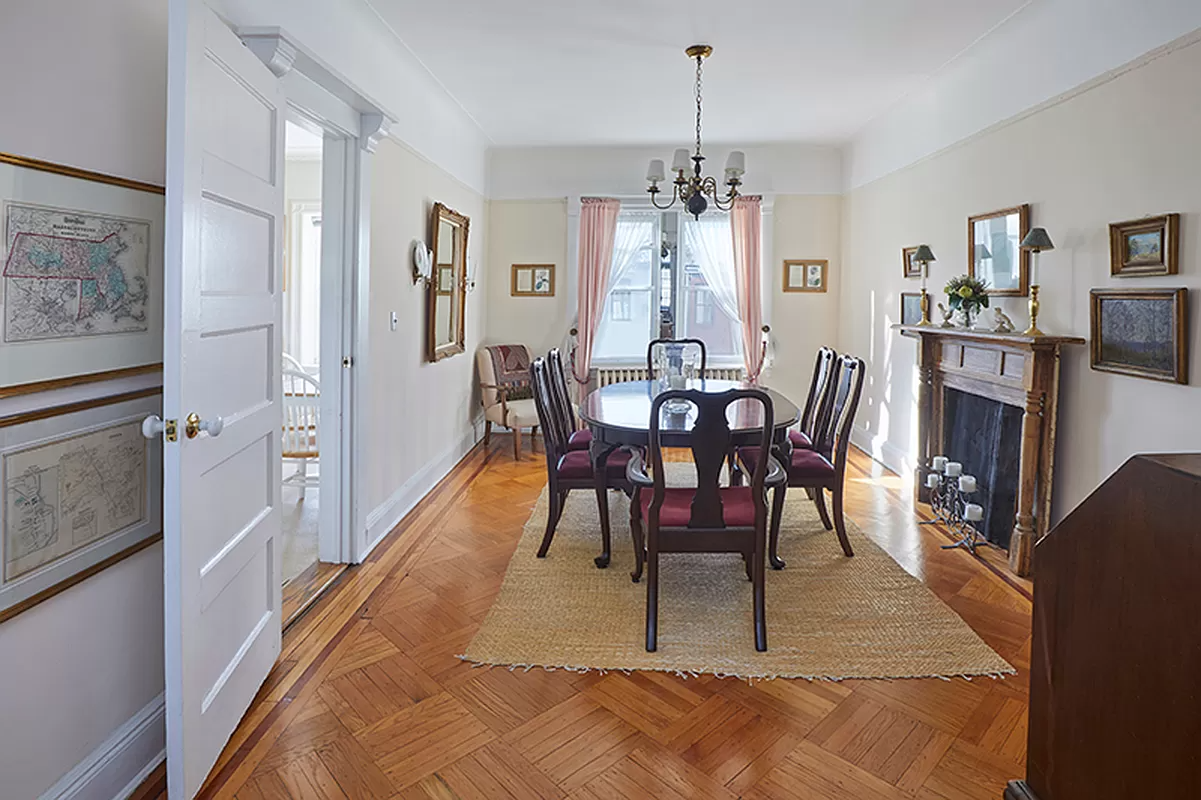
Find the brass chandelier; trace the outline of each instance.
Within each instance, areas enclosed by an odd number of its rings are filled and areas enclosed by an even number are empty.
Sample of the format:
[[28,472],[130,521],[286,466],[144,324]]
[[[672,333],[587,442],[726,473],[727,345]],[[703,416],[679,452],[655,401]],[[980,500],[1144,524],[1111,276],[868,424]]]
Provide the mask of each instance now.
[[702,73],[704,60],[713,53],[710,45],[693,45],[686,49],[685,53],[696,61],[695,95],[696,103],[696,130],[695,153],[690,156],[686,148],[677,149],[674,154],[672,169],[676,176],[672,182],[672,199],[663,206],[655,199],[662,190],[658,184],[666,179],[663,160],[650,160],[647,176],[649,185],[647,190],[655,207],[664,210],[670,209],[678,201],[682,202],[689,213],[698,218],[708,207],[707,194],[718,210],[730,210],[735,198],[739,196],[738,187],[745,172],[745,154],[740,151],[730,152],[724,172],[726,191],[721,196],[717,180],[712,176],[702,176],[702,164],[705,159],[702,153]]

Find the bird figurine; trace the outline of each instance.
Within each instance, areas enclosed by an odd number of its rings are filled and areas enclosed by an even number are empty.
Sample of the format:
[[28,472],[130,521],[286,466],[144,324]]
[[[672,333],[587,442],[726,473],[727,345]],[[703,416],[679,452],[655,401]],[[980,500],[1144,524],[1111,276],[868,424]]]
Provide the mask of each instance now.
[[938,310],[943,319],[941,327],[946,328],[954,327],[951,321],[954,312],[946,307],[940,302],[937,305]]
[[1015,326],[1011,319],[1007,316],[1003,310],[999,308],[994,308],[994,318],[993,331],[1000,333],[1010,333],[1015,330]]

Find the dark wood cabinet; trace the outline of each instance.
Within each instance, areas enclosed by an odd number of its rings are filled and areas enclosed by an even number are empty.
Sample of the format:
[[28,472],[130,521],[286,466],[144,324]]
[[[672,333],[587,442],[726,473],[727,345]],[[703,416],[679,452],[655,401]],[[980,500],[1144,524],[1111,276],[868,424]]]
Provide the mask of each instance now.
[[1006,800],[1194,800],[1201,797],[1201,454],[1134,456],[1036,546],[1027,780],[1012,782],[1005,793]]

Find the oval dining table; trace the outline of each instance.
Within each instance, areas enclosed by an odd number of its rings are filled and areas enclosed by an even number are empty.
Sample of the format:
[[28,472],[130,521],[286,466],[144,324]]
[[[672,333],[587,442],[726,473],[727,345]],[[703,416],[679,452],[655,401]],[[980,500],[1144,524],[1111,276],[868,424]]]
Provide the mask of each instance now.
[[[611,555],[611,538],[605,463],[611,453],[623,446],[649,446],[650,412],[654,398],[667,387],[657,379],[609,384],[591,392],[579,406],[579,416],[593,433],[589,452],[594,475],[602,538],[602,553],[593,560],[598,568],[608,567]],[[800,412],[797,406],[782,394],[767,387],[743,381],[708,379],[693,379],[684,388],[710,393],[721,393],[732,389],[755,388],[767,393],[773,406],[774,446],[777,458],[784,464],[790,463],[792,446],[786,431],[799,420]],[[730,405],[727,410],[732,447],[756,445],[763,429],[762,406],[755,401],[742,400]],[[664,405],[659,428],[662,447],[689,447],[692,428],[695,421],[695,408],[683,414],[671,413]],[[777,568],[775,554],[771,553],[772,562]]]

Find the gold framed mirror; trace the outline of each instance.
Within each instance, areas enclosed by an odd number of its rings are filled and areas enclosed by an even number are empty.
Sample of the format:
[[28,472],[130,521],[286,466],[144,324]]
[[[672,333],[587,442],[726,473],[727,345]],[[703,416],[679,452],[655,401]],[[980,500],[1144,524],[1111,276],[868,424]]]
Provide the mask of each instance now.
[[969,217],[968,224],[968,275],[988,283],[990,295],[1011,296],[1028,296],[1030,253],[1019,245],[1030,229],[1030,208],[1028,204],[1017,206]]
[[431,215],[432,273],[427,285],[427,352],[429,360],[433,363],[465,351],[464,326],[466,267],[469,218],[439,203],[435,203]]

